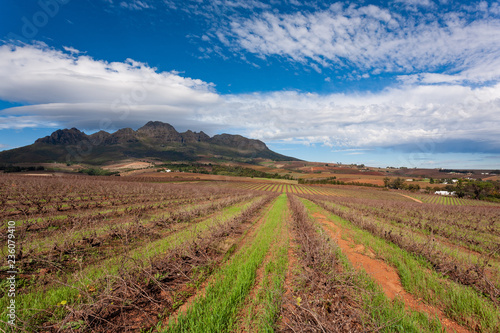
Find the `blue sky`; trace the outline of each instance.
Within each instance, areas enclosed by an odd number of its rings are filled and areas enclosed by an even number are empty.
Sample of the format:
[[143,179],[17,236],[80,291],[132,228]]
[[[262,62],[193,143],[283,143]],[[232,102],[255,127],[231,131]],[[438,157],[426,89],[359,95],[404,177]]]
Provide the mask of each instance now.
[[210,0],[159,1],[137,0],[8,0],[0,2],[0,149],[9,149],[29,144],[59,128],[77,127],[89,133],[103,129],[111,132],[122,127],[138,128],[151,119],[165,121],[180,130],[202,130],[211,135],[226,132],[263,140],[272,149],[284,154],[313,161],[352,163],[380,166],[467,168],[500,169],[500,3],[495,1],[398,0],[394,1],[309,1],[304,5],[295,0],[248,1]]

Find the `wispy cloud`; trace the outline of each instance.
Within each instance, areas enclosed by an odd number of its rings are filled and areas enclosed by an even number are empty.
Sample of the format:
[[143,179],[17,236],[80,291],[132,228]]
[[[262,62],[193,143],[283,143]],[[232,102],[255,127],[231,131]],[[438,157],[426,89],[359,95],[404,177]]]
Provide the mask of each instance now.
[[[267,11],[249,18],[234,16],[230,25],[219,30],[221,42],[231,45],[235,50],[244,50],[260,57],[280,57],[309,66],[319,65],[326,68],[343,69],[348,68],[354,71],[373,74],[388,73],[410,74],[424,72],[443,72],[453,80],[477,80],[499,79],[500,71],[489,72],[488,68],[498,65],[500,54],[498,43],[500,39],[500,17],[498,11],[498,4],[485,4],[456,11],[447,11],[435,14],[430,11],[413,15],[404,15],[397,11],[372,5],[361,6],[336,3],[327,9],[286,14]],[[417,1],[421,5],[433,6],[431,1]],[[415,1],[405,0],[406,5],[416,5]]]
[[155,7],[146,1],[137,0],[133,0],[131,1],[124,1],[120,2],[120,6],[121,8],[125,8],[131,10],[139,10],[150,9],[154,9]]
[[171,11],[180,17],[193,19],[204,28],[203,33],[189,34],[188,39],[200,44],[198,57],[203,59],[214,57],[243,61],[255,66],[262,65],[262,60],[275,58],[288,60],[294,69],[297,63],[333,78],[357,80],[389,73],[400,76],[401,81],[426,84],[447,83],[489,84],[500,77],[500,49],[497,42],[500,38],[500,3],[496,1],[473,1],[465,3],[440,0],[395,0],[377,5],[360,5],[345,1],[332,3],[320,0],[301,2],[294,0],[273,1],[255,0],[242,1],[230,0],[164,0],[160,2],[151,2],[147,0],[128,0],[120,2],[119,7],[137,10],[155,6],[158,12]]
[[63,46],[63,49],[68,52],[72,54],[79,54],[80,52],[80,51],[72,47]]
[[367,151],[371,151],[374,149],[361,149],[351,148],[349,149],[342,149],[332,150],[332,152],[352,153],[363,153]]
[[430,0],[396,0],[393,2],[401,4],[408,8],[413,10],[417,10],[418,7],[434,8],[436,7],[436,3]]
[[[59,126],[59,123],[54,121],[46,120],[39,116],[35,115],[25,115],[20,117],[14,116],[5,116],[1,115],[0,118],[0,130],[7,129],[15,129],[15,130],[27,128],[36,128],[43,127],[47,128]],[[1,148],[5,147],[0,147]]]

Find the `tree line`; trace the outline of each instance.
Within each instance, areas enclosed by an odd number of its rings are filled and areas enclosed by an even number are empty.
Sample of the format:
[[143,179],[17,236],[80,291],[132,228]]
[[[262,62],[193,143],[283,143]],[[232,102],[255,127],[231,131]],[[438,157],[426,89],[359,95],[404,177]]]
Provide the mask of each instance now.
[[[500,181],[489,181],[477,180],[460,179],[454,184],[449,184],[444,187],[432,187],[428,186],[424,189],[427,193],[431,193],[434,191],[439,191],[443,190],[455,193],[453,194],[460,198],[468,198],[481,200],[500,201]],[[401,189],[413,191],[417,191],[421,189],[418,184],[407,184],[404,179],[399,177],[394,179],[387,177],[384,180],[384,187],[394,189]]]

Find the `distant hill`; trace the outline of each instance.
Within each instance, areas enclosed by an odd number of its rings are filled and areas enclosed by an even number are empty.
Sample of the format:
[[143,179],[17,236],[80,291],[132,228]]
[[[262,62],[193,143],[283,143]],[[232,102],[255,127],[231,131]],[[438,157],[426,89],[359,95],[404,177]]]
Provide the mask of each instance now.
[[50,135],[36,140],[34,144],[23,147],[0,152],[0,164],[57,162],[68,163],[84,163],[98,165],[128,159],[155,159],[161,161],[196,161],[201,159],[222,160],[232,160],[248,162],[258,158],[280,161],[298,161],[298,159],[273,152],[262,141],[251,139],[238,135],[222,134],[211,137],[203,132],[193,132],[189,130],[182,133],[177,132],[174,127],[169,124],[158,121],[151,121],[136,131],[130,128],[121,129],[111,134],[107,132],[102,131],[89,135],[75,128],[57,130]]

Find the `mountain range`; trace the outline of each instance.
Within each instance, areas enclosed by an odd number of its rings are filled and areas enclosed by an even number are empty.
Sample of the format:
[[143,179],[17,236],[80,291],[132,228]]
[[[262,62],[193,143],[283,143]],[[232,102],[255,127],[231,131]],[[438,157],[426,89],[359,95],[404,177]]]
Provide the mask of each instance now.
[[203,132],[194,132],[190,130],[180,133],[170,124],[157,121],[151,121],[137,130],[130,128],[124,128],[112,133],[101,131],[88,135],[76,128],[57,130],[50,135],[37,140],[31,145],[0,152],[0,163],[4,164],[23,163],[45,163],[49,162],[82,163],[97,165],[131,159],[152,159],[160,161],[196,161],[204,159],[218,161],[231,160],[250,162],[257,158],[279,161],[297,161],[298,159],[282,155],[272,151],[260,140],[249,139],[239,135],[222,134],[211,137]]

